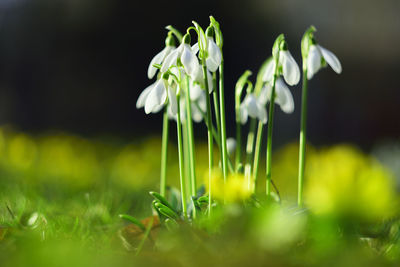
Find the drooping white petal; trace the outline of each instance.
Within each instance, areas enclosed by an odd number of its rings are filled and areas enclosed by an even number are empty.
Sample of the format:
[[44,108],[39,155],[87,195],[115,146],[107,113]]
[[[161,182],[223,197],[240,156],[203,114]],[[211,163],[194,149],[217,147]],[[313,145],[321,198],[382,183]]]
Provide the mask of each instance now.
[[151,113],[157,113],[162,110],[165,105],[166,104],[161,104],[157,106],[155,106],[155,107],[152,111]]
[[294,110],[294,104],[293,97],[289,89],[283,81],[282,79],[278,79],[276,82],[276,103],[280,105],[282,111],[289,114],[293,112]]
[[246,106],[244,102],[242,104],[241,102],[240,109],[240,120],[241,124],[245,124],[247,122],[248,118],[248,114]]
[[198,83],[196,83],[192,82],[189,91],[190,89],[190,99],[194,101],[198,99],[202,93],[203,91]]
[[193,53],[196,54],[199,52],[199,45],[197,41],[191,48]]
[[192,51],[190,46],[186,44],[185,44],[183,48],[182,54],[180,58],[183,65],[186,73],[190,76],[196,76],[198,71],[200,67],[200,65],[197,58],[193,52]]
[[208,37],[208,56],[206,60],[206,64],[208,69],[212,72],[215,72],[218,68],[221,63],[222,59],[222,57],[220,49],[216,44],[211,37]]
[[263,124],[266,124],[268,119],[267,114],[266,108],[262,104],[257,101],[256,103],[257,111],[258,109],[257,114],[258,112],[257,117]]
[[268,104],[267,103],[270,99],[272,87],[270,83],[266,83],[262,88],[261,90],[258,98],[261,104],[262,103],[264,105]]
[[168,47],[165,47],[165,48],[155,55],[151,61],[148,68],[148,72],[147,74],[149,79],[152,79],[156,73],[157,72],[157,68],[156,68],[152,65],[157,64],[161,64],[162,61],[165,57],[165,55],[168,49]]
[[170,104],[171,111],[173,115],[177,114],[177,99],[176,95],[175,90],[170,87],[168,87],[168,92],[169,106]]
[[179,47],[170,52],[169,54],[165,59],[162,65],[161,70],[162,73],[165,73],[171,66],[176,65],[178,57],[179,57],[180,53]]
[[176,47],[170,46],[166,46],[163,50],[158,53],[151,61],[148,68],[148,78],[151,79],[153,78],[157,71],[157,68],[156,68],[152,65],[157,64],[162,64],[162,63],[165,59],[175,48]]
[[234,138],[230,137],[228,138],[227,138],[226,142],[228,155],[233,155],[235,153],[236,145],[236,140]]
[[309,81],[313,76],[314,74],[318,72],[318,71],[321,67],[321,53],[317,46],[313,45],[311,45],[309,51],[307,59],[307,77]]
[[246,106],[247,111],[250,117],[254,118],[258,118],[259,114],[259,110],[257,104],[257,100],[254,94],[251,94],[247,95],[244,101],[244,102]]
[[146,100],[145,105],[145,113],[148,114],[152,112],[156,109],[159,108],[160,105],[164,105],[167,98],[167,91],[165,87],[165,85],[162,79],[158,80],[153,88],[150,92]]
[[297,84],[299,82],[300,78],[300,71],[298,66],[296,62],[289,51],[285,50],[286,51],[280,51],[280,62],[282,65],[282,69],[284,78],[287,83],[292,86]]
[[267,82],[272,81],[273,76],[275,68],[275,62],[272,58],[268,63],[265,69],[262,79],[262,81]]
[[149,94],[153,88],[156,83],[153,83],[143,90],[141,94],[140,94],[138,99],[136,103],[136,108],[138,109],[144,107],[145,105],[146,100]]
[[325,60],[331,67],[336,73],[340,74],[342,70],[342,67],[340,62],[336,56],[330,51],[326,49],[319,45],[322,55]]

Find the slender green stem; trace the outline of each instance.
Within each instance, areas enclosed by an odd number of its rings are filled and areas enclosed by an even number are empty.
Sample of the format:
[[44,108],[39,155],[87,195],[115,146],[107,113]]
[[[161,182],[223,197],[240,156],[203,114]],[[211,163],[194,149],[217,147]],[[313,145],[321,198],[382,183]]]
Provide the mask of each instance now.
[[162,141],[161,162],[160,186],[160,194],[165,197],[166,187],[166,177],[167,163],[168,145],[169,125],[168,113],[167,108],[164,109],[163,122]]
[[298,185],[298,206],[301,207],[303,206],[303,188],[304,178],[306,154],[306,135],[307,113],[308,103],[307,99],[308,89],[307,74],[307,70],[303,67],[303,74],[302,103],[300,133],[300,137],[299,158],[299,162]]
[[[218,133],[213,124],[211,124],[211,128],[213,137],[219,149],[222,150],[221,147],[221,141]],[[208,125],[207,118],[207,114],[202,111],[198,103],[196,102],[194,102],[194,103],[200,112],[201,113],[206,125],[206,127],[210,127]],[[233,165],[233,164],[230,158],[228,156],[228,167],[230,172],[234,172]]]
[[254,146],[254,140],[256,123],[256,119],[252,118],[251,118],[250,122],[249,131],[247,138],[246,151],[246,161],[245,172],[245,176],[248,182],[248,185],[250,185],[251,173],[251,162],[253,154]]
[[221,130],[221,134],[222,156],[222,168],[223,172],[224,182],[226,182],[227,175],[228,157],[227,153],[226,134],[226,128],[225,111],[224,90],[224,60],[222,60],[220,65],[219,68],[219,78],[220,86],[219,84],[220,106]]
[[253,166],[253,175],[252,175],[254,183],[254,191],[255,193],[257,188],[258,173],[260,157],[260,153],[262,142],[263,124],[261,121],[259,121],[257,131],[257,135],[256,140],[254,157]]
[[[182,135],[180,111],[180,105],[178,104],[177,107],[177,128],[178,148],[179,169],[180,179],[181,194],[182,200],[182,209],[184,217],[187,218],[187,202],[186,181],[184,175],[184,166],[183,168],[184,163],[183,154]],[[180,97],[178,94],[177,99],[177,103],[179,103],[180,103]]]
[[266,162],[266,195],[270,197],[271,189],[271,179],[272,151],[272,139],[273,121],[274,115],[275,95],[276,74],[275,74],[274,74],[273,79],[272,89],[271,92],[269,110],[269,115],[267,131],[267,141]]
[[188,129],[186,121],[181,121],[183,134],[182,132],[183,140],[183,144],[184,162],[184,166],[185,180],[187,181],[186,186],[186,188],[187,192],[191,192],[191,184],[190,173],[191,175],[190,168],[189,150],[188,133]]
[[[202,68],[203,66],[203,71],[206,95],[207,117],[207,125],[210,127],[207,127],[208,141],[208,146],[209,168],[209,185],[211,185],[212,181],[211,182],[212,177],[213,163],[213,148],[212,119],[210,97],[208,85],[207,68],[205,63],[203,60]],[[211,214],[212,194],[211,189],[213,188],[209,187],[209,215]]]
[[238,120],[236,120],[236,143],[235,160],[235,170],[238,171],[239,165],[241,161],[241,124],[240,119]]
[[[191,117],[192,112],[191,111],[190,87],[189,81],[189,77],[187,75],[186,80],[186,121],[188,129],[188,142],[190,165],[190,170],[191,192],[191,196],[196,196],[197,187],[196,183],[195,164],[194,140],[193,127],[193,123]],[[194,211],[194,218],[195,216],[195,209],[193,209]]]
[[219,101],[217,87],[217,83],[216,74],[214,71],[213,76],[213,94],[214,110],[216,123],[217,129],[218,140],[215,141],[219,144],[220,159],[222,162],[222,150],[220,146],[221,143],[220,138],[221,140],[221,122],[219,110]]

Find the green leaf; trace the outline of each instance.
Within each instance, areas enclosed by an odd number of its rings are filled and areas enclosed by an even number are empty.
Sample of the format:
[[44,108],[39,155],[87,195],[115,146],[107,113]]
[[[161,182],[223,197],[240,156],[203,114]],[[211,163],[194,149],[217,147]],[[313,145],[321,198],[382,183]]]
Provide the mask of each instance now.
[[167,201],[165,197],[164,197],[160,194],[156,192],[152,191],[148,193],[150,193],[150,195],[151,195],[157,200],[161,203],[169,208],[173,211],[176,212],[176,210],[174,210],[173,206]]
[[169,218],[170,218],[174,219],[179,218],[178,214],[173,211],[173,210],[159,202],[156,202],[155,205],[156,209],[163,215]]
[[139,220],[132,216],[125,214],[120,214],[119,217],[128,221],[134,224],[140,228],[141,230],[145,231],[146,229],[146,228]]

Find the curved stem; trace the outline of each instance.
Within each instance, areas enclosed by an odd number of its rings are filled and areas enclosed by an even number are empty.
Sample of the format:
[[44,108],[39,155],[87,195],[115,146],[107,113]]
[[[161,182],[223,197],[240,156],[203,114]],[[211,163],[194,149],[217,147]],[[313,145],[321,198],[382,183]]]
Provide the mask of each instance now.
[[[186,185],[186,181],[184,175],[184,169],[183,154],[182,135],[180,111],[180,105],[178,104],[177,107],[177,129],[178,149],[178,157],[179,165],[180,183],[181,190],[182,204],[182,210],[184,218],[187,218],[187,204],[186,202],[187,198]],[[177,103],[179,103],[180,103],[180,97],[178,94],[177,99]]]
[[167,108],[164,109],[163,122],[162,140],[161,159],[161,163],[160,184],[160,194],[165,197],[166,187],[166,177],[167,163],[168,145],[169,125],[168,113]]
[[301,207],[303,206],[303,188],[304,178],[305,166],[306,154],[305,156],[306,148],[306,135],[307,113],[308,103],[307,99],[308,89],[307,74],[307,70],[303,68],[303,78],[302,99],[302,103],[300,133],[299,162],[298,185],[298,206]]

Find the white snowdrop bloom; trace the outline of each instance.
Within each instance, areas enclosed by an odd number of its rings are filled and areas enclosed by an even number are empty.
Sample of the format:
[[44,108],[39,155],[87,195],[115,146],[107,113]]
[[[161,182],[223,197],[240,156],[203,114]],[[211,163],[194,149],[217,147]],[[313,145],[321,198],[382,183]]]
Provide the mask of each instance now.
[[170,104],[172,113],[176,114],[177,112],[176,94],[175,90],[171,87],[165,79],[161,78],[151,85],[146,88],[140,95],[137,101],[136,106],[138,108],[144,107],[146,114],[159,112],[164,106],[167,102],[167,98]]
[[314,44],[310,46],[308,53],[307,60],[306,65],[307,63],[307,77],[309,81],[313,76],[313,75],[319,71],[323,65],[323,61],[324,59],[326,63],[331,66],[331,67],[336,73],[340,74],[342,70],[342,67],[340,62],[336,56],[330,51],[317,44]]
[[247,94],[240,106],[240,115],[241,123],[244,124],[248,121],[248,116],[259,119],[263,124],[267,123],[267,112],[265,107],[256,96],[252,93],[248,94]]
[[217,71],[217,70],[220,65],[222,60],[222,56],[221,51],[217,44],[214,41],[212,37],[207,37],[208,43],[207,49],[207,53],[206,64],[209,71],[213,72]]
[[189,45],[190,41],[190,35],[185,35],[182,42],[180,46],[173,50],[165,59],[163,65],[162,63],[161,72],[164,73],[172,66],[176,66],[179,58],[180,60],[187,75],[188,75],[195,80],[200,81],[202,77],[201,74],[201,68],[197,57],[195,52],[196,47],[193,48]]
[[235,152],[236,146],[236,140],[234,138],[230,137],[228,138],[227,138],[226,142],[228,155],[232,156]]
[[300,80],[300,71],[299,67],[289,51],[290,50],[281,50],[280,52],[279,61],[282,66],[282,70],[283,76],[287,84],[291,85],[292,86],[297,84]]
[[158,69],[155,66],[154,68],[154,64],[162,64],[165,59],[175,48],[175,46],[170,46],[168,45],[162,50],[154,56],[149,65],[147,74],[149,79],[152,79],[155,75]]
[[[293,97],[289,89],[286,85],[282,78],[278,78],[276,82],[275,89],[275,103],[277,103],[280,107],[282,111],[289,114],[293,112],[294,110],[294,102]],[[259,96],[259,100],[264,106],[270,99],[271,95],[272,87],[270,83],[267,83],[262,89]]]
[[[285,80],[288,84],[292,86],[297,84],[300,80],[300,70],[296,62],[289,51],[290,50],[280,50],[279,53],[279,59],[278,64],[279,64],[278,68],[282,70],[282,74]],[[264,72],[263,78],[262,78],[264,82],[268,82],[272,81],[273,76],[275,69],[275,60],[271,59],[266,68]]]

